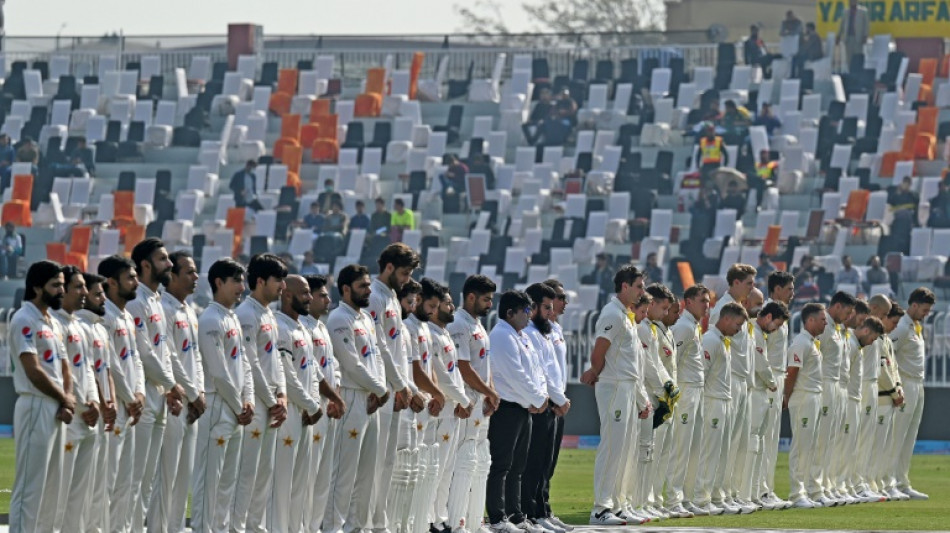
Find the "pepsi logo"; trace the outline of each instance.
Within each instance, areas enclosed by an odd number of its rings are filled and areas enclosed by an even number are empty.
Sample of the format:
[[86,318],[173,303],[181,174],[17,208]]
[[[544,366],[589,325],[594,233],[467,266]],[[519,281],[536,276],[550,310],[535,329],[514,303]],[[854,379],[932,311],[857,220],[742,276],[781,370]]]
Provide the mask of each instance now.
[[52,350],[47,349],[44,353],[43,356],[44,361],[48,363],[52,363],[55,359],[54,354]]
[[308,364],[306,356],[305,356],[301,358],[300,367],[301,370],[305,370],[307,368]]
[[119,356],[121,360],[126,360],[130,354],[130,352],[127,347],[123,347],[120,351]]
[[100,372],[103,366],[103,361],[100,359],[96,359],[96,360],[94,364],[94,368],[96,372]]
[[374,322],[376,322],[379,320],[375,311],[370,311],[370,315]]
[[156,333],[154,337],[153,338],[153,343],[156,347],[157,346],[161,343],[162,339],[162,335],[160,333]]
[[77,367],[81,366],[82,362],[82,358],[81,353],[76,353],[72,358],[72,362],[75,367]]
[[27,339],[32,339],[33,335],[31,328],[27,327],[24,327],[21,332],[23,336]]
[[429,358],[429,354],[426,350],[426,352],[423,352],[421,358],[422,362],[427,362]]
[[399,335],[399,331],[394,327],[389,330],[389,335],[391,339],[395,340]]
[[265,352],[269,354],[272,353],[273,349],[273,343],[272,341],[268,341],[265,345],[264,350],[265,348]]
[[484,359],[487,355],[487,351],[485,348],[481,348],[478,355],[480,357],[478,358]]
[[455,365],[454,361],[449,361],[447,365],[447,368],[448,372],[453,372],[455,369]]
[[137,328],[141,328],[144,327],[144,323],[141,319],[140,317],[134,317],[134,323]]
[[189,351],[191,347],[190,343],[188,339],[184,339],[182,345],[182,352],[187,352]]
[[364,345],[361,350],[361,355],[364,357],[366,357],[371,354],[370,353],[369,347],[368,345]]
[[326,356],[322,356],[320,360],[320,366],[322,367],[326,367],[328,362]]
[[236,359],[238,355],[239,351],[237,346],[234,346],[231,351],[230,354],[231,359]]

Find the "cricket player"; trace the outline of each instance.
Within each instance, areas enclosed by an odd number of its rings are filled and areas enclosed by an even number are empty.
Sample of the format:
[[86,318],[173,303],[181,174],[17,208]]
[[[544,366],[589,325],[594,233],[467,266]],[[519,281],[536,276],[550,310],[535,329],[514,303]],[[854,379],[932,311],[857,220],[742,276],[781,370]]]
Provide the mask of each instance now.
[[336,425],[336,468],[330,479],[331,486],[323,523],[323,531],[362,529],[368,524],[371,508],[372,485],[375,477],[379,424],[377,412],[389,399],[385,378],[385,368],[377,348],[373,321],[366,309],[369,305],[371,286],[368,268],[358,265],[348,265],[340,270],[337,276],[337,287],[341,297],[341,304],[331,312],[327,324],[335,357],[341,367],[341,396],[347,407],[346,412]]
[[751,375],[750,400],[751,442],[749,455],[745,459],[753,474],[748,479],[751,484],[743,488],[742,499],[751,501],[763,509],[775,509],[776,505],[767,500],[761,500],[757,488],[760,480],[763,476],[762,470],[764,461],[765,438],[770,410],[779,410],[780,406],[774,403],[772,394],[777,388],[776,378],[772,371],[768,355],[768,338],[785,325],[789,317],[788,307],[783,303],[775,300],[763,305],[763,296],[759,289],[754,289],[747,300],[747,306],[753,326],[751,341],[752,371]]
[[[676,348],[676,363],[678,383],[682,391],[674,421],[676,428],[673,432],[671,455],[667,486],[666,510],[671,514],[686,518],[704,513],[701,509],[688,501],[684,501],[684,494],[692,495],[696,472],[698,468],[698,455],[690,452],[700,450],[702,426],[701,421],[705,378],[702,342],[702,321],[708,313],[710,301],[709,289],[698,283],[684,290],[683,305],[684,311],[671,329]],[[692,482],[687,485],[690,470]]]
[[802,329],[789,348],[789,358],[783,398],[783,409],[788,409],[793,433],[789,458],[790,492],[789,499],[795,508],[812,508],[825,506],[822,502],[813,500],[810,495],[820,499],[823,495],[818,469],[810,466],[819,459],[815,455],[817,440],[816,422],[821,410],[822,378],[822,366],[819,336],[826,328],[828,319],[824,305],[810,302],[801,309]]
[[[700,458],[698,463],[694,492],[691,502],[705,515],[719,515],[728,509],[712,503],[712,492],[715,486],[720,486],[726,474],[725,469],[730,436],[732,411],[729,406],[733,398],[732,383],[732,344],[734,336],[747,330],[743,327],[748,318],[745,309],[738,303],[734,301],[717,306],[717,319],[703,336],[702,342],[705,383],[702,413],[703,428],[701,434]],[[738,508],[733,507],[728,510],[733,514],[738,513]]]
[[[894,422],[895,414],[904,403],[906,398],[901,381],[892,342],[890,336],[896,329],[899,322],[906,313],[896,302],[892,302],[892,306],[884,323],[886,333],[879,354],[881,358],[878,385],[877,426],[875,430],[875,444],[874,451],[884,457],[893,457],[894,450]],[[898,501],[909,500],[908,496],[897,489],[892,460],[872,460],[872,489],[881,493],[890,501]]]
[[491,310],[496,289],[496,284],[484,275],[471,275],[464,282],[462,292],[462,308],[456,311],[454,321],[445,328],[455,344],[458,358],[458,369],[465,386],[465,394],[477,404],[470,417],[461,422],[461,426],[455,467],[449,492],[448,517],[454,529],[465,529],[475,532],[481,528],[484,514],[487,477],[490,467],[490,455],[488,439],[488,428],[490,417],[499,406],[500,398],[493,386],[491,378],[490,347],[488,334],[480,320],[488,315]]
[[492,381],[501,399],[498,410],[493,413],[488,434],[491,458],[491,463],[486,490],[486,503],[491,531],[510,533],[521,531],[540,533],[545,531],[526,520],[521,505],[521,487],[531,434],[531,415],[540,413],[547,409],[548,401],[544,371],[527,335],[523,331],[527,326],[531,312],[531,300],[525,293],[509,290],[501,295],[499,305],[499,320],[489,335],[492,351]]
[[138,282],[136,268],[132,261],[122,256],[114,255],[102,260],[98,266],[98,273],[106,279],[106,293],[105,314],[103,324],[110,338],[112,364],[110,365],[117,399],[121,403],[112,434],[108,436],[110,460],[113,466],[109,471],[108,487],[110,512],[109,523],[113,531],[128,531],[127,525],[131,520],[131,499],[133,480],[133,465],[136,459],[134,434],[138,429],[137,424],[142,416],[146,399],[144,370],[136,347],[134,319],[126,308],[128,303],[136,298]]
[[925,350],[922,321],[929,315],[935,302],[935,295],[928,289],[921,287],[913,291],[908,300],[908,309],[895,330],[890,334],[893,344],[901,381],[904,389],[904,404],[895,415],[895,435],[896,465],[894,469],[897,483],[897,490],[914,500],[928,500],[928,495],[914,489],[909,478],[909,470],[924,406]]
[[[731,338],[731,399],[729,421],[729,439],[724,448],[727,458],[723,468],[723,483],[712,486],[712,501],[715,505],[724,509],[724,514],[748,514],[757,510],[756,506],[739,498],[739,490],[747,476],[752,475],[744,460],[747,455],[751,430],[748,385],[750,374],[751,321],[745,328]],[[727,273],[728,291],[718,302],[710,314],[710,323],[717,323],[719,310],[726,304],[734,302],[743,304],[754,287],[756,271],[753,266],[742,264],[734,264]]]
[[[676,419],[676,406],[683,393],[677,385],[678,396],[674,405],[670,405],[670,415],[655,429],[654,475],[652,477],[653,491],[659,511],[671,518],[689,518],[693,516],[690,512],[673,513],[668,510],[667,499],[668,495],[663,493],[669,473]],[[653,322],[656,327],[659,344],[659,359],[673,383],[677,383],[678,372],[676,365],[677,351],[675,341],[670,328],[678,321],[682,308],[680,302],[670,293],[671,303],[668,312],[662,319]]]
[[[865,348],[862,357],[862,365],[861,418],[859,424],[858,444],[855,450],[856,471],[861,477],[858,496],[868,502],[885,502],[888,497],[870,488],[876,484],[873,474],[877,462],[873,452],[876,448],[876,433],[878,425],[878,384],[881,368],[881,360],[886,335],[882,335],[874,342]],[[887,330],[888,316],[892,307],[891,299],[881,293],[870,298],[868,305],[870,316],[878,318]]]
[[[339,412],[332,412],[326,399],[321,398],[324,412],[331,411],[313,425],[311,476],[308,490],[310,505],[305,509],[303,531],[318,533],[321,529],[329,493],[330,479],[335,459],[335,435],[337,420],[345,413],[346,407],[340,398]],[[319,365],[327,386],[338,394],[341,377],[339,364],[335,360],[328,330],[321,320],[328,312],[331,301],[328,286],[328,277],[321,275],[309,275],[304,277],[307,282],[312,297],[308,314],[299,316],[298,320],[307,328],[311,337],[314,363]]]
[[203,414],[206,407],[203,364],[198,343],[198,317],[186,300],[197,289],[199,274],[193,258],[188,251],[176,251],[169,255],[172,266],[161,300],[170,351],[172,355],[172,369],[177,383],[182,386],[186,398],[194,398],[180,414],[168,416],[158,470],[147,517],[148,530],[158,532],[183,532],[185,528],[185,517],[188,493],[191,483],[197,435],[196,421]]
[[110,364],[112,357],[112,350],[108,333],[103,325],[106,298],[104,286],[105,278],[93,273],[85,272],[83,276],[86,282],[87,294],[83,308],[74,313],[79,318],[86,342],[86,353],[92,363],[99,392],[101,414],[97,428],[99,445],[92,480],[92,487],[86,494],[86,504],[89,510],[84,515],[84,529],[90,533],[102,533],[110,530],[108,521],[109,511],[109,495],[107,488],[109,472],[115,466],[109,455],[109,439],[113,432],[117,416],[115,388],[111,374]]
[[594,504],[590,517],[590,525],[613,526],[644,523],[643,517],[635,517],[630,509],[624,509],[621,488],[625,468],[635,468],[636,460],[630,461],[638,435],[637,419],[645,419],[653,408],[644,388],[641,366],[642,351],[635,324],[628,315],[632,306],[644,293],[644,273],[632,265],[624,265],[614,275],[615,295],[600,313],[595,328],[597,335],[590,359],[591,366],[580,378],[583,383],[594,387],[599,412],[601,438],[595,462],[595,484]]
[[847,499],[837,494],[833,487],[833,479],[837,476],[833,469],[833,450],[838,446],[841,435],[840,430],[843,426],[843,414],[846,398],[846,392],[841,384],[842,360],[846,354],[845,323],[852,315],[855,303],[854,296],[839,290],[832,297],[830,305],[826,312],[826,328],[819,338],[821,345],[822,377],[822,399],[820,416],[817,421],[818,447],[814,450],[816,459],[810,467],[815,470],[811,475],[819,479],[822,487],[822,494],[810,493],[808,497],[825,507],[848,504]]
[[64,275],[65,291],[61,307],[51,312],[64,335],[65,357],[69,361],[72,376],[73,394],[76,400],[77,414],[67,426],[64,448],[63,470],[58,501],[66,503],[55,507],[55,512],[43,513],[47,517],[54,517],[53,531],[82,532],[86,514],[92,511],[88,505],[87,496],[92,490],[99,444],[97,431],[100,400],[98,386],[94,376],[93,363],[87,350],[88,344],[84,329],[75,313],[83,308],[87,294],[86,283],[81,271],[76,266],[65,266],[62,270]]
[[69,362],[66,358],[59,324],[49,313],[61,307],[66,290],[61,266],[51,261],[39,261],[30,266],[26,275],[24,301],[11,319],[7,334],[7,341],[11,354],[16,354],[14,368],[14,384],[17,396],[14,412],[14,428],[16,468],[10,506],[10,532],[28,533],[48,531],[40,528],[41,513],[51,514],[59,498],[66,426],[71,423],[77,408],[73,388]]
[[543,498],[543,492],[553,460],[556,434],[556,418],[564,416],[570,409],[570,402],[560,385],[563,380],[551,337],[552,330],[550,322],[554,315],[554,304],[557,294],[554,289],[543,283],[536,283],[527,287],[525,291],[531,299],[533,308],[530,320],[525,332],[538,356],[544,372],[545,386],[551,407],[544,412],[531,415],[531,433],[526,467],[522,478],[521,497],[522,508],[529,522],[544,529],[558,533],[562,528],[551,529],[543,521],[546,514]]
[[236,533],[247,531],[266,532],[265,515],[268,501],[271,495],[277,430],[287,417],[286,383],[277,348],[277,322],[270,305],[280,299],[288,271],[286,265],[274,254],[257,254],[248,263],[247,278],[251,293],[234,311],[240,321],[247,358],[251,367],[256,395],[253,421],[245,427],[238,472],[238,481],[231,509],[231,532]]
[[[775,408],[767,411],[767,425],[764,438],[763,473],[760,477],[756,491],[760,501],[771,505],[773,509],[786,509],[792,504],[775,493],[775,473],[781,424],[781,406],[783,398],[787,363],[787,351],[789,343],[789,326],[787,322],[768,336],[767,343],[767,355],[777,389],[770,396],[770,402]],[[794,296],[794,278],[789,272],[776,271],[769,274],[767,282],[769,298],[766,302],[777,301],[790,306]]]
[[230,505],[235,493],[242,441],[242,426],[250,425],[254,416],[255,394],[251,366],[243,347],[241,324],[233,309],[243,295],[245,288],[244,268],[234,260],[227,258],[215,262],[209,268],[208,279],[212,288],[213,300],[198,319],[198,341],[204,367],[204,388],[207,404],[206,413],[199,419],[191,504],[191,530],[197,533],[226,532],[230,524]]
[[435,426],[436,439],[439,444],[439,475],[433,504],[431,525],[437,529],[442,530],[453,528],[448,523],[448,503],[449,491],[455,466],[455,459],[458,446],[459,422],[470,417],[476,406],[474,399],[466,395],[463,380],[457,368],[458,361],[455,343],[446,328],[454,319],[455,306],[447,287],[429,278],[423,278],[421,282],[423,299],[428,301],[434,293],[442,299],[435,314],[430,315],[428,325],[430,333],[429,345],[433,360],[434,374],[448,401],[446,408],[442,410]]
[[389,528],[387,506],[396,454],[397,443],[402,417],[400,413],[412,404],[413,410],[417,412],[424,408],[424,401],[409,378],[409,364],[406,360],[396,361],[402,321],[400,305],[396,293],[408,281],[420,262],[418,255],[406,244],[400,242],[391,244],[384,249],[378,260],[380,274],[372,281],[369,312],[374,322],[374,332],[378,348],[385,367],[387,385],[393,393],[393,405],[379,411],[380,430],[378,435],[376,479],[373,488],[373,506],[371,520],[374,529],[384,530]]

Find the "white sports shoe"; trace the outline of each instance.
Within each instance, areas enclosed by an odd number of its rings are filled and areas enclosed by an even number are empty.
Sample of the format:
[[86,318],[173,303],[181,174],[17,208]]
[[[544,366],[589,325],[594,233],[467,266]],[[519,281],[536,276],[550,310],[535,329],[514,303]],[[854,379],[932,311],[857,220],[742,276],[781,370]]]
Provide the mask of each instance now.
[[691,502],[685,502],[681,505],[689,512],[694,516],[707,516],[709,515],[708,511],[696,505]]
[[740,509],[740,514],[750,514],[755,512],[760,508],[756,505],[751,502],[743,500],[736,500],[736,504]]
[[877,503],[886,501],[886,497],[874,492],[869,490],[865,490],[858,493],[858,497],[865,503]]
[[830,499],[826,495],[822,494],[819,498],[813,499],[813,503],[820,504],[821,507],[833,507],[837,505],[837,501]]
[[589,523],[590,525],[611,526],[619,526],[626,525],[627,521],[617,516],[608,510],[604,510],[598,513],[592,512],[590,516]]
[[660,521],[666,519],[666,516],[659,512],[655,507],[651,506],[644,506],[636,509],[634,513],[650,518],[651,521]]
[[493,533],[522,533],[522,530],[517,527],[506,520],[490,525],[489,530]]
[[724,514],[724,508],[720,507],[717,505],[710,502],[705,505],[700,507],[703,511],[705,515],[714,516]]
[[566,531],[562,528],[552,522],[547,518],[542,518],[535,521],[535,524],[541,527],[554,533],[566,533]]
[[516,528],[522,531],[529,533],[553,533],[548,530],[544,528],[534,524],[530,520],[526,519],[520,523],[515,525]]
[[893,487],[887,490],[887,494],[891,501],[906,501],[910,499],[908,495],[900,491],[895,487]]
[[671,507],[666,509],[666,510],[672,518],[693,518],[695,514],[687,510],[681,503]]
[[724,502],[713,504],[719,506],[723,509],[723,514],[729,515],[740,514],[742,510],[739,506],[735,505],[728,501],[722,501]]
[[928,500],[929,496],[926,494],[916,490],[911,487],[907,487],[902,489],[899,489],[902,493],[908,496],[910,500]]
[[574,527],[562,521],[561,519],[554,515],[547,517],[549,521],[563,529],[568,532],[573,531]]
[[822,506],[817,504],[806,497],[804,497],[792,502],[791,507],[798,509],[811,509]]
[[652,517],[632,510],[628,508],[620,511],[617,516],[623,520],[625,520],[628,525],[641,525],[651,521]]

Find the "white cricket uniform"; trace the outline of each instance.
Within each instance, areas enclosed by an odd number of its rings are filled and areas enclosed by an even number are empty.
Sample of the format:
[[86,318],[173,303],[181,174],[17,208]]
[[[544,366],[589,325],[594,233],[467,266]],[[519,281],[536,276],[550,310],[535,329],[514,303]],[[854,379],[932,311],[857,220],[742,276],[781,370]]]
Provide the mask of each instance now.
[[277,312],[279,359],[283,366],[288,400],[288,419],[278,428],[273,487],[269,497],[266,514],[267,530],[271,533],[286,533],[303,531],[305,506],[309,505],[311,465],[313,458],[313,425],[303,425],[303,415],[315,416],[321,409],[319,398],[319,384],[324,378],[319,365],[313,355],[313,340],[311,334],[301,322],[282,312]]
[[713,496],[713,490],[722,486],[726,474],[725,467],[730,436],[732,410],[728,407],[733,398],[732,391],[731,361],[732,355],[731,338],[724,335],[714,324],[702,337],[703,361],[705,380],[703,398],[703,428],[701,436],[701,450],[692,502],[700,508],[710,503]]
[[596,453],[594,479],[594,512],[609,511],[619,511],[624,503],[624,485],[635,481],[636,460],[633,452],[638,441],[638,413],[650,404],[643,382],[642,359],[642,348],[632,316],[628,316],[628,310],[615,295],[603,308],[595,325],[596,337],[609,341],[610,345],[605,355],[605,364],[594,389],[600,422],[601,439]]
[[[872,484],[871,489],[877,491],[886,491],[896,485],[896,479],[893,474],[894,460],[895,425],[894,421],[899,408],[894,405],[894,400],[904,393],[890,336],[882,336],[883,341],[879,352],[880,358],[880,366],[878,386],[877,426],[875,430],[875,438],[876,442],[872,454],[876,456],[871,465]],[[881,457],[890,458],[886,460],[874,460]]]
[[[484,514],[486,482],[491,463],[488,439],[489,418],[484,415],[483,406],[484,396],[466,384],[464,388],[466,396],[476,404],[470,417],[460,422],[459,443],[455,467],[449,492],[448,523],[454,527],[461,523],[469,530],[475,530],[481,525]],[[455,319],[446,328],[454,343],[459,361],[466,361],[485,384],[491,384],[490,343],[488,334],[481,322],[462,308],[455,312]]]
[[[552,327],[551,339],[560,373],[561,381],[559,385],[561,391],[566,395],[567,389],[568,376],[570,369],[567,362],[567,347],[562,326],[557,321],[551,321]],[[548,476],[543,493],[545,516],[551,518],[554,514],[550,504],[550,486],[554,471],[557,465],[563,436],[565,421],[564,417],[557,417],[555,422],[557,435],[555,443],[554,460],[551,471]],[[474,500],[470,507],[470,513],[474,514],[479,511],[471,509],[474,504]]]
[[897,326],[890,336],[892,340],[899,373],[905,396],[904,403],[895,414],[895,465],[893,469],[898,489],[911,489],[909,473],[914,446],[916,441],[924,407],[925,347],[922,325],[905,314],[900,320]]
[[[188,492],[191,482],[198,427],[187,422],[188,410],[186,404],[178,416],[168,414],[158,470],[147,517],[148,531],[163,532],[167,531],[182,532],[185,528],[185,516]],[[194,402],[203,391],[204,380],[201,356],[198,341],[198,317],[189,304],[180,301],[168,292],[162,292],[161,300],[175,381],[184,389],[187,403]]]
[[42,525],[46,521],[52,524],[51,518],[59,497],[66,428],[56,417],[60,405],[59,401],[44,394],[27,377],[20,358],[22,354],[32,354],[38,358],[38,366],[49,378],[51,382],[60,388],[64,386],[64,371],[65,349],[61,341],[62,333],[59,323],[51,317],[43,314],[31,301],[24,301],[11,319],[7,332],[7,341],[14,367],[13,378],[17,398],[14,410],[14,431],[16,466],[10,506],[9,526],[11,532],[28,533],[47,531]]
[[[304,514],[304,531],[316,532],[321,530],[329,494],[330,477],[334,467],[335,457],[334,452],[337,421],[325,415],[313,426],[311,471],[310,488],[310,504]],[[313,349],[313,359],[319,366],[328,386],[338,391],[341,377],[339,365],[334,356],[329,333],[323,322],[311,316],[301,316],[299,320],[310,332]],[[328,402],[321,399],[325,411]]]
[[347,408],[345,415],[337,422],[335,453],[335,470],[331,476],[331,486],[323,523],[323,531],[362,529],[366,527],[370,517],[372,489],[375,477],[379,424],[378,413],[367,414],[368,396],[374,394],[381,398],[387,393],[384,364],[377,348],[373,322],[368,312],[354,308],[344,302],[331,312],[327,324],[335,356],[341,367],[341,382],[342,396]]
[[819,340],[803,330],[794,340],[789,348],[788,366],[799,368],[794,388],[788,401],[789,416],[793,435],[789,458],[790,492],[789,500],[793,502],[806,497],[816,499],[822,496],[823,492],[819,475],[821,469],[813,464],[820,464],[815,455],[817,446],[817,423],[821,408],[822,374],[822,354]]
[[759,491],[763,477],[763,470],[766,433],[771,410],[781,410],[781,405],[775,405],[772,393],[769,389],[777,385],[768,357],[768,338],[770,334],[765,334],[756,321],[750,321],[753,327],[751,350],[752,360],[752,385],[750,389],[750,424],[751,428],[749,452],[745,460],[746,464],[751,466],[752,470],[751,475],[747,479],[750,484],[741,487],[741,499],[748,500],[761,497],[764,493]]
[[762,475],[755,493],[759,495],[774,494],[775,482],[774,478],[777,458],[782,416],[782,405],[787,364],[787,352],[789,344],[789,326],[787,321],[780,328],[770,334],[767,340],[767,355],[777,389],[770,393],[769,399],[774,408],[767,411],[767,426],[765,432]]
[[265,513],[272,489],[274,458],[278,428],[272,428],[268,409],[276,404],[278,395],[286,395],[285,379],[277,351],[277,323],[273,311],[250,295],[237,307],[235,312],[242,329],[245,349],[252,372],[256,394],[253,421],[243,428],[244,436],[238,472],[237,486],[231,510],[231,531],[237,533],[246,531],[265,532]]
[[[845,331],[845,338],[847,345],[846,356],[843,360],[842,373],[842,381],[845,386],[847,398],[844,410],[841,445],[834,449],[835,456],[834,460],[835,468],[839,475],[836,481],[836,488],[847,493],[856,493],[861,482],[857,467],[856,453],[859,448],[859,443],[858,439],[862,399],[863,377],[863,367],[862,360],[864,350],[851,329]],[[843,371],[847,367],[847,374]]]
[[[424,410],[416,415],[413,440],[416,444],[416,453],[404,460],[411,463],[407,491],[412,494],[407,498],[411,501],[403,518],[403,531],[413,531],[419,528],[425,529],[428,525],[428,517],[439,479],[439,446],[435,431],[438,419],[429,415],[428,410]],[[433,372],[430,345],[431,334],[428,323],[419,320],[417,316],[411,315],[404,321],[409,335],[412,363],[418,363],[422,371],[432,378]]]
[[[656,428],[654,438],[654,466],[650,478],[653,484],[652,491],[657,505],[662,506],[666,505],[667,500],[664,496],[664,487],[669,474],[675,425],[679,402],[678,401],[670,418]],[[657,332],[659,351],[658,349],[659,360],[672,381],[677,384],[677,372],[676,361],[677,355],[676,343],[671,330],[661,322],[655,322]]]
[[143,365],[136,345],[134,320],[127,309],[120,310],[110,299],[105,302],[106,313],[102,323],[111,339],[112,359],[110,366],[115,387],[117,402],[117,418],[113,434],[108,436],[110,446],[109,455],[113,466],[109,473],[108,490],[110,494],[110,509],[109,522],[113,531],[127,531],[131,516],[132,507],[133,465],[136,459],[135,448],[135,434],[140,428],[139,424],[133,427],[126,406],[136,400],[136,394],[145,394],[145,379]]
[[862,357],[862,380],[861,401],[858,443],[856,450],[857,465],[856,472],[860,477],[859,491],[870,490],[870,485],[873,481],[872,471],[874,467],[873,463],[875,459],[873,451],[877,449],[875,445],[876,439],[878,404],[878,383],[881,366],[881,353],[884,343],[883,337],[887,335],[882,335],[873,343],[865,348]]
[[827,326],[819,337],[822,355],[822,392],[821,415],[818,422],[818,446],[816,450],[817,459],[813,466],[817,471],[822,487],[826,492],[831,490],[836,474],[833,470],[833,450],[838,447],[841,436],[840,429],[843,425],[843,415],[846,392],[841,383],[841,376],[843,369],[842,362],[846,355],[846,346],[844,336],[845,327],[834,322],[830,314],[826,311]]
[[63,473],[60,487],[59,502],[66,502],[56,507],[55,518],[54,530],[66,532],[83,531],[87,513],[92,513],[86,498],[92,490],[99,444],[97,425],[89,426],[80,418],[87,408],[87,402],[99,402],[98,387],[94,376],[93,363],[89,354],[89,346],[84,329],[76,315],[60,309],[50,313],[58,321],[64,336],[65,357],[70,366],[74,396],[76,400],[76,412],[72,421],[67,427],[64,448]]
[[236,418],[243,412],[245,403],[253,405],[255,396],[251,365],[242,346],[242,330],[237,314],[216,302],[212,302],[198,318],[198,341],[204,369],[204,388],[208,407],[198,422],[198,433],[193,478],[191,512],[191,529],[196,533],[226,532],[231,524],[230,504],[235,493],[242,441],[242,430]]
[[[104,433],[105,423],[101,415],[96,430],[99,443],[92,480],[92,487],[86,496],[88,511],[85,515],[84,528],[88,533],[102,533],[108,531],[109,495],[107,488],[110,469],[114,468],[109,452],[109,435]],[[87,310],[80,310],[75,313],[84,329],[87,348],[86,353],[92,364],[102,400],[115,399],[109,380],[112,351],[109,336],[102,323],[103,317]]]
[[[372,280],[370,298],[369,313],[373,320],[377,345],[384,364],[386,381],[391,391],[401,391],[408,387],[414,391],[414,386],[409,378],[409,366],[405,360],[401,360],[398,354],[402,323],[401,306],[394,290],[377,277]],[[375,529],[387,529],[389,520],[387,506],[403,412],[394,412],[395,402],[391,402],[379,410],[380,431],[378,437],[376,479],[373,488],[374,493],[371,523]]]
[[[751,432],[749,390],[750,374],[750,358],[752,321],[748,321],[731,340],[731,389],[732,401],[729,406],[730,440],[725,444],[726,454],[724,484],[713,486],[712,501],[717,504],[721,499],[737,498],[742,487],[751,483],[751,465],[746,464],[750,443]],[[728,303],[737,303],[730,293],[725,293],[710,313],[709,323],[714,324],[718,322],[722,308]]]
[[436,434],[439,445],[439,473],[433,505],[431,522],[437,525],[448,520],[448,505],[449,491],[455,466],[456,454],[459,443],[459,420],[454,413],[456,406],[469,407],[475,401],[466,394],[463,380],[457,366],[457,353],[454,340],[447,331],[433,322],[429,322],[430,338],[430,349],[433,356],[433,368],[440,388],[446,396],[446,403],[436,422]]
[[677,383],[681,391],[681,395],[676,407],[672,437],[672,446],[665,504],[670,507],[683,503],[685,494],[692,495],[698,460],[690,451],[700,450],[702,426],[701,420],[702,414],[704,380],[704,372],[702,340],[702,326],[691,313],[685,311],[671,329],[676,348]]
[[[638,471],[636,491],[630,504],[635,508],[654,505],[658,502],[653,493],[653,485],[655,473],[655,438],[653,424],[653,415],[643,419],[638,419],[639,430],[638,441]],[[643,352],[644,383],[650,396],[651,401],[655,402],[665,394],[664,384],[672,380],[660,359],[659,331],[656,325],[646,317],[638,324],[638,334]]]

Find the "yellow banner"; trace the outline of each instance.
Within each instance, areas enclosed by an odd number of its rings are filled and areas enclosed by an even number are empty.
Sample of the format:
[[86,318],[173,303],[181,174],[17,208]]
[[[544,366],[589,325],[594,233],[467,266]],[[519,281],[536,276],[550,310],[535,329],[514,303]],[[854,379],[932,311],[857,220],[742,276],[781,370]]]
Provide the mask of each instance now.
[[[889,34],[895,37],[943,37],[950,36],[950,0],[863,0],[859,3],[867,8],[871,24],[870,31],[871,35],[880,34]],[[848,9],[849,0],[817,0],[816,5],[816,28],[819,35],[825,35],[829,32],[837,32],[842,18]]]

